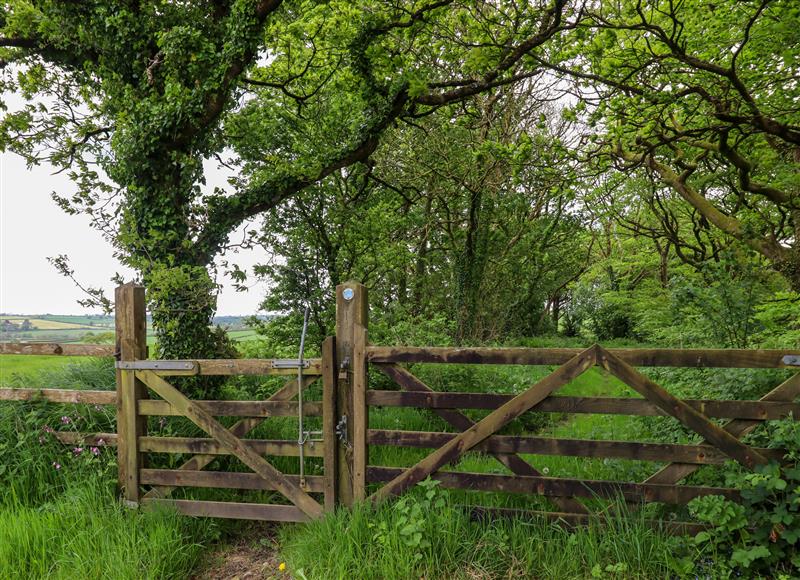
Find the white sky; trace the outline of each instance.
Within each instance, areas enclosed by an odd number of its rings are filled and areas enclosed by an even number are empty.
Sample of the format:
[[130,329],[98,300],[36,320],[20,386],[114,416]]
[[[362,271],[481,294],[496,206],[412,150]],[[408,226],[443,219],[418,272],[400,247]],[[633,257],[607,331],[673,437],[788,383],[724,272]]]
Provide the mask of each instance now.
[[[49,195],[54,191],[69,192],[75,189],[66,175],[53,175],[52,167],[40,166],[28,170],[23,159],[12,153],[0,153],[0,312],[22,314],[77,314],[90,312],[75,302],[84,296],[72,281],[62,276],[47,262],[46,257],[67,254],[77,279],[84,285],[105,288],[108,296],[113,296],[113,285],[110,280],[116,271],[131,276],[112,256],[112,249],[99,232],[90,227],[88,218],[83,215],[70,216],[61,211]],[[236,292],[223,280],[224,287],[220,296],[218,315],[245,315],[255,313],[264,293],[264,287],[258,284],[245,293]],[[247,270],[264,258],[264,251],[228,256]],[[224,176],[209,165],[208,186],[225,185]]]

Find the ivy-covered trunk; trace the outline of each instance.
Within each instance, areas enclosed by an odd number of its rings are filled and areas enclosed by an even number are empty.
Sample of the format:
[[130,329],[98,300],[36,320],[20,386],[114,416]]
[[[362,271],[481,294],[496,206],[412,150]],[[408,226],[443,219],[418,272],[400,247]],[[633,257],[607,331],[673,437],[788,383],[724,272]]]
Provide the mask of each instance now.
[[[128,210],[124,216],[120,241],[125,251],[126,263],[139,271],[147,292],[148,307],[156,337],[156,350],[150,355],[162,359],[229,358],[235,356],[235,350],[225,331],[212,325],[216,313],[218,287],[210,272],[215,252],[203,251],[194,241],[197,235],[195,221],[191,219],[190,208],[200,195],[196,185],[201,179],[202,167],[197,155],[188,147],[184,150],[173,149],[167,154],[159,147],[142,157],[142,170],[132,175],[124,174],[114,176],[127,184]],[[221,382],[211,377],[182,378],[175,383],[191,397],[213,398]]]

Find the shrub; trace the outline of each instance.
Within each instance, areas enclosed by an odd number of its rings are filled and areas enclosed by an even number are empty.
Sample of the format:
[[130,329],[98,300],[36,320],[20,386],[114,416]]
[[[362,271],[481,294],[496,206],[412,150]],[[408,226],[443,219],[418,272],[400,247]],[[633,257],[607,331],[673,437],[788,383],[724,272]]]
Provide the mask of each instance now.
[[717,496],[708,496],[694,499],[689,505],[690,511],[695,517],[711,525],[712,529],[697,534],[692,542],[711,556],[706,563],[710,573],[721,575],[735,574],[795,577],[800,573],[800,551],[797,546],[800,539],[800,442],[800,425],[791,420],[780,422],[771,433],[770,447],[787,449],[786,463],[782,466],[775,462],[755,468],[755,472],[743,473],[737,470],[730,475],[728,483],[741,488],[741,505]]

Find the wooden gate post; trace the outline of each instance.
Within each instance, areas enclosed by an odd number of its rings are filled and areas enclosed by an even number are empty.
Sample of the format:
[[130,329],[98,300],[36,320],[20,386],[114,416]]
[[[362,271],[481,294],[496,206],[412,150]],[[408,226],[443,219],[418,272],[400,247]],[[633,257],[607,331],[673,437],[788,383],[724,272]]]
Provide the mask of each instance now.
[[339,377],[337,393],[337,411],[336,418],[339,429],[345,436],[338,446],[338,499],[340,504],[348,507],[365,498],[367,452],[366,435],[368,420],[368,412],[366,402],[366,362],[365,353],[368,322],[368,300],[367,289],[359,282],[349,281],[336,287],[336,357],[339,367]]
[[[134,371],[117,369],[116,374],[117,403],[118,461],[119,486],[126,504],[131,507],[139,506],[139,471],[142,466],[142,459],[138,451],[138,437],[146,435],[147,417],[137,415],[137,400],[147,397],[147,387],[135,377]],[[115,312],[116,350],[119,362],[147,359],[146,329],[145,288],[133,283],[129,283],[115,288]]]

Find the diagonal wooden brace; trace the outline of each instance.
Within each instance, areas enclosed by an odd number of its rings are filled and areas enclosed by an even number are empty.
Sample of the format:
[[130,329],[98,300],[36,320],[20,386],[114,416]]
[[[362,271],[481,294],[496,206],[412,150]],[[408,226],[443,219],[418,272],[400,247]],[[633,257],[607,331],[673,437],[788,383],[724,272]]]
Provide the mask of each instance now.
[[[402,388],[409,391],[422,392],[435,392],[430,387],[407,370],[392,363],[374,363],[380,370]],[[532,466],[519,455],[512,453],[489,453],[515,474],[525,476],[542,476],[543,474]],[[471,428],[475,423],[469,417],[457,410],[437,409],[430,409],[450,425],[462,431]],[[565,511],[575,513],[588,513],[586,507],[577,499],[566,497],[555,497],[551,500]]]
[[519,395],[506,403],[432,453],[412,467],[406,470],[370,496],[370,501],[377,502],[390,496],[399,494],[421,481],[448,463],[454,462],[473,447],[524,413],[554,392],[595,365],[597,349],[592,347],[575,356],[566,363]]
[[670,415],[703,437],[711,444],[736,461],[751,469],[756,465],[769,463],[765,457],[714,423],[704,415],[673,395],[610,352],[598,346],[598,364]]
[[217,421],[214,417],[188,398],[159,376],[151,371],[136,371],[136,376],[149,387],[199,427],[215,439],[232,454],[238,458],[310,517],[315,518],[322,517],[323,507],[295,483],[278,470]]
[[[674,462],[665,466],[647,479],[644,483],[660,483],[673,484],[677,483],[697,470],[701,466],[697,465]],[[791,402],[800,396],[800,373],[791,377],[760,398],[759,401],[774,401]],[[764,421],[759,420],[735,419],[724,424],[723,429],[735,437],[741,438]],[[702,443],[707,444],[707,440]]]
[[[267,419],[263,417],[254,417],[252,418],[245,418],[238,421],[228,429],[235,436],[242,437],[263,423]],[[192,457],[178,467],[178,470],[195,471],[202,470],[218,457],[216,455],[200,454]],[[270,401],[289,401],[297,394],[297,379],[291,379],[284,384],[285,385],[266,400]],[[167,498],[176,488],[172,486],[155,486],[144,495],[145,499]],[[320,378],[315,375],[303,376],[303,390]]]

